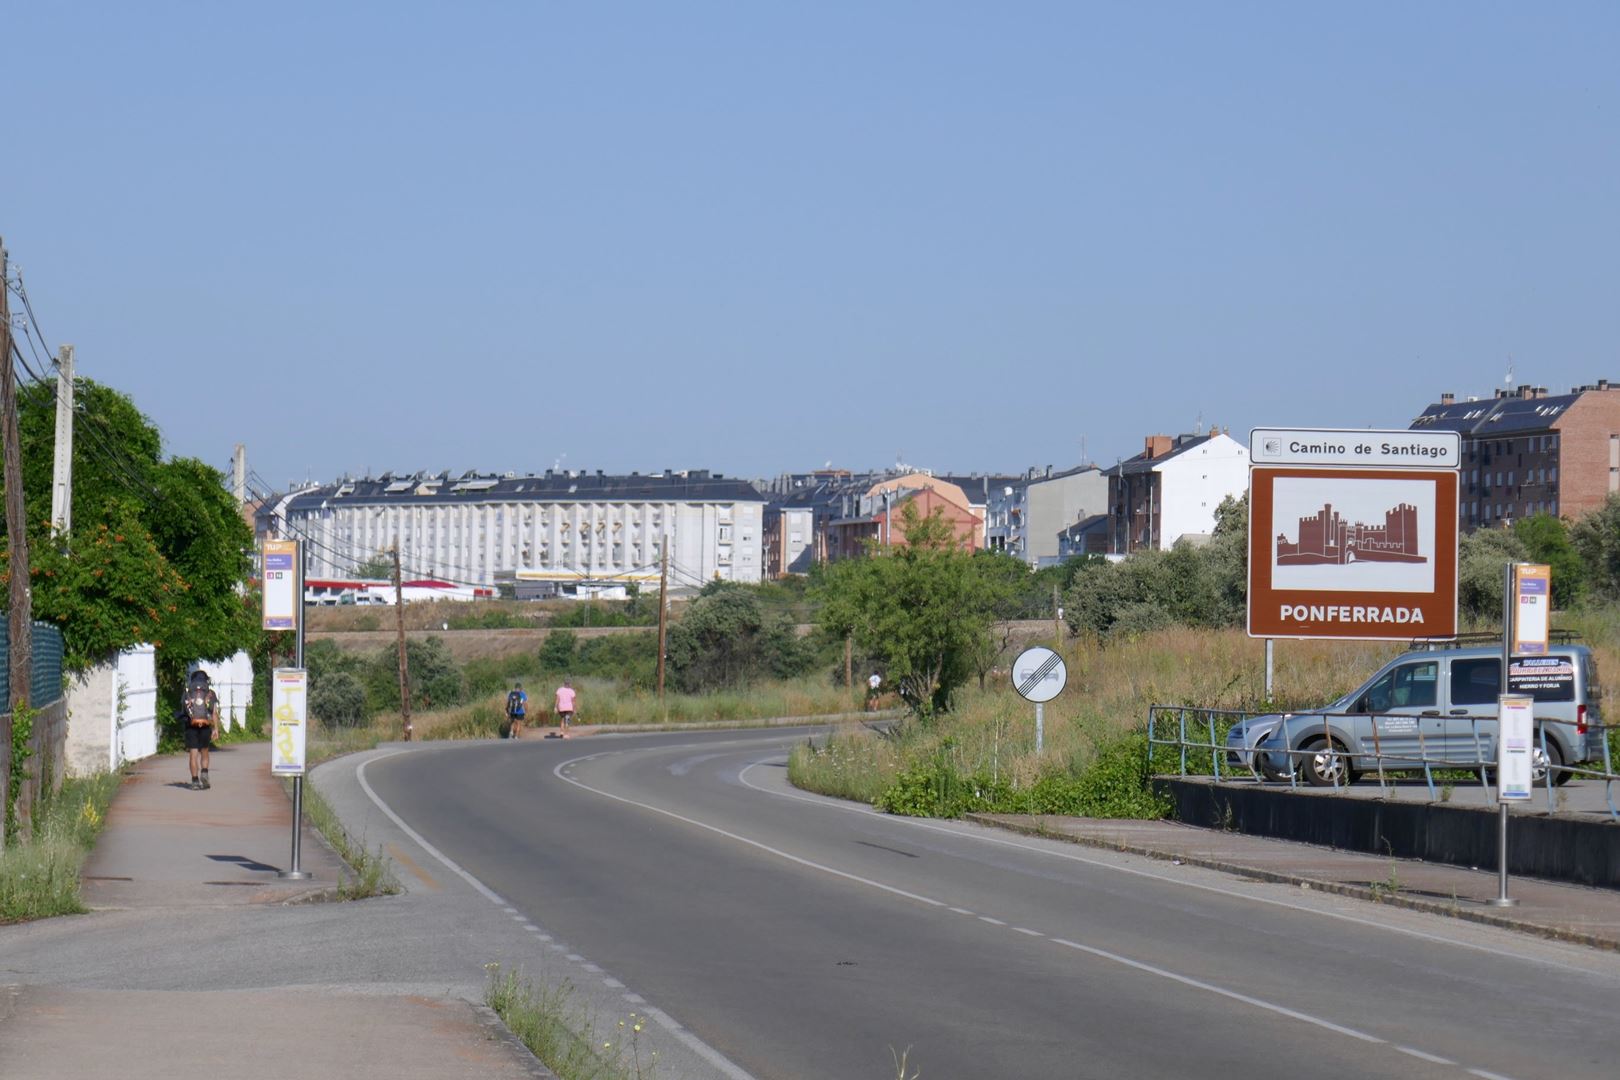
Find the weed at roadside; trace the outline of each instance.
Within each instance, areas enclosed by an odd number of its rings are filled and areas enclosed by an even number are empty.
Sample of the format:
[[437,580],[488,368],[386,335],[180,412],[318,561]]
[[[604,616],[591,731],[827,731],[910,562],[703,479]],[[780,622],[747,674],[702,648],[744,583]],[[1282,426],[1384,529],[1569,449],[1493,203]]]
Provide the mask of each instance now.
[[573,991],[570,985],[542,989],[516,971],[503,972],[497,963],[484,965],[489,979],[484,1001],[537,1058],[563,1080],[651,1080],[657,1063],[657,1051],[643,1053],[639,1039],[647,1017],[633,1012],[604,1036],[587,1015],[572,1006]]
[[79,896],[81,866],[104,824],[107,808],[123,779],[123,773],[114,772],[67,780],[42,806],[35,819],[32,834],[18,837],[0,853],[0,924],[84,912]]
[[344,828],[330,805],[314,786],[305,781],[303,803],[307,818],[353,871],[353,878],[340,883],[338,893],[341,899],[350,900],[399,893],[400,886],[389,861],[380,848],[373,850],[354,840]]

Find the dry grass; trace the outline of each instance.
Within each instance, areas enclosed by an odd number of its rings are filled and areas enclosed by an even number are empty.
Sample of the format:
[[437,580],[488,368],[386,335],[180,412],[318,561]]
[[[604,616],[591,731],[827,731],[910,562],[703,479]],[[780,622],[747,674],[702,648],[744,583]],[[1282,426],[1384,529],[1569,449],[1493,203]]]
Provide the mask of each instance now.
[[[811,790],[869,801],[889,786],[903,769],[924,761],[948,760],[962,776],[985,775],[1025,790],[1052,768],[1080,770],[1096,758],[1099,748],[1144,725],[1148,707],[1156,703],[1192,704],[1235,709],[1260,708],[1264,698],[1264,644],[1237,630],[1217,631],[1171,628],[1103,646],[1087,641],[1069,641],[1064,649],[1070,675],[1064,693],[1044,707],[1043,755],[1035,755],[1034,706],[1013,693],[1004,675],[960,692],[954,711],[925,730],[912,725],[902,740],[858,729],[836,736],[822,753],[796,752],[789,766],[794,781]],[[1275,643],[1274,700],[1283,707],[1319,704],[1346,692],[1400,649],[1398,643],[1286,641]]]

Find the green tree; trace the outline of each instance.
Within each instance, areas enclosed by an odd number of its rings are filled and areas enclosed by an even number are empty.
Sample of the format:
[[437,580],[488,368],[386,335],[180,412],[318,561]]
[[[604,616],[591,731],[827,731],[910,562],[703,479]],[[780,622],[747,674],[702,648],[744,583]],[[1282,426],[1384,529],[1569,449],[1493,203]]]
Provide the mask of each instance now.
[[308,703],[310,713],[323,723],[335,726],[355,726],[366,717],[367,704],[365,687],[359,678],[347,671],[335,671],[324,675],[318,680],[312,678]]
[[353,572],[356,578],[371,580],[393,580],[393,560],[390,554],[383,552],[378,552],[356,565]]
[[867,557],[843,560],[828,567],[815,586],[822,600],[821,626],[827,637],[840,641],[847,632],[864,653],[880,659],[905,703],[919,716],[926,718],[949,709],[953,692],[972,676],[974,656],[995,617],[996,591],[975,566],[975,557],[961,550],[952,526],[937,512],[924,520],[910,502],[901,509],[906,545],[873,551]]
[[1581,518],[1570,531],[1570,540],[1585,566],[1585,579],[1592,590],[1607,599],[1620,599],[1620,495],[1611,494],[1603,505]]
[[711,582],[687,608],[681,619],[669,628],[667,641],[668,673],[675,686],[690,692],[745,686],[767,674],[786,677],[804,673],[814,661],[813,653],[799,642],[791,622],[779,613],[765,614],[754,591],[732,584],[714,588]]
[[55,428],[55,385],[48,382],[24,387],[18,397],[23,473],[30,515],[37,616],[62,626],[69,667],[79,670],[104,659],[112,652],[147,640],[157,646],[161,689],[177,694],[187,664],[197,659],[218,659],[244,648],[256,652],[262,639],[255,615],[256,596],[241,588],[248,575],[252,533],[224,487],[222,473],[194,459],[162,460],[160,434],[127,396],[87,379],[75,383],[76,403],[72,533],[64,542],[52,537],[48,517]]
[[[463,672],[456,663],[443,639],[436,636],[423,639],[407,639],[406,652],[412,708],[422,710],[448,707],[460,704],[466,699],[466,684]],[[375,653],[365,670],[363,678],[367,699],[375,708],[385,711],[399,710],[400,701],[396,649],[386,648]]]
[[538,657],[540,669],[546,672],[565,673],[573,671],[576,661],[577,636],[569,629],[550,629],[541,643]]
[[1577,603],[1586,587],[1586,565],[1571,540],[1568,528],[1560,518],[1543,512],[1514,522],[1513,533],[1523,544],[1531,561],[1548,565],[1551,569],[1553,601],[1556,608],[1567,610]]
[[1512,531],[1496,528],[1480,528],[1464,535],[1459,542],[1458,565],[1458,601],[1460,610],[1465,616],[1500,623],[1503,608],[1505,568],[1508,563],[1529,560],[1525,544]]

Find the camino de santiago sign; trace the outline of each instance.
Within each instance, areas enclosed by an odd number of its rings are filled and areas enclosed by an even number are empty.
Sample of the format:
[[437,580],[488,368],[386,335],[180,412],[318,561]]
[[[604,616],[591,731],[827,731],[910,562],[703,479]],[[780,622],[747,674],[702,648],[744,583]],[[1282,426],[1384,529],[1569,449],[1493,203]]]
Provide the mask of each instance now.
[[1273,638],[1408,639],[1455,636],[1457,619],[1457,555],[1460,437],[1456,432],[1257,428],[1251,432],[1248,628],[1250,636]]

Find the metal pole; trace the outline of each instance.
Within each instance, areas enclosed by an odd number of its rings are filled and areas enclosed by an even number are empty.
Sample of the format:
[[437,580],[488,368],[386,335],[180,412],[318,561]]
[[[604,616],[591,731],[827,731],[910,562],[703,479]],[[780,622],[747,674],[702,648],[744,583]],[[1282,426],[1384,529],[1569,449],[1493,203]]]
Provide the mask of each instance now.
[[[1497,752],[1500,761],[1502,735],[1500,709],[1500,697],[1509,693],[1509,673],[1514,625],[1513,594],[1513,579],[1514,565],[1510,562],[1505,566],[1500,677]],[[1517,907],[1518,901],[1508,896],[1508,843],[1509,805],[1501,799],[1501,770],[1498,766],[1496,780],[1499,809],[1498,834],[1498,896],[1487,903],[1494,907]]]
[[[301,870],[301,831],[304,776],[298,775],[293,778],[293,808],[290,865],[289,869],[278,872],[278,878],[289,880],[305,880],[313,875]],[[296,621],[295,638],[295,667],[302,670],[304,666],[306,612],[304,603],[306,543],[302,540],[297,540],[295,602]]]
[[1264,643],[1265,665],[1265,701],[1269,704],[1273,699],[1274,669],[1274,639],[1267,637]]
[[1041,754],[1043,749],[1044,719],[1044,703],[1037,702],[1035,706],[1035,748],[1037,755]]

